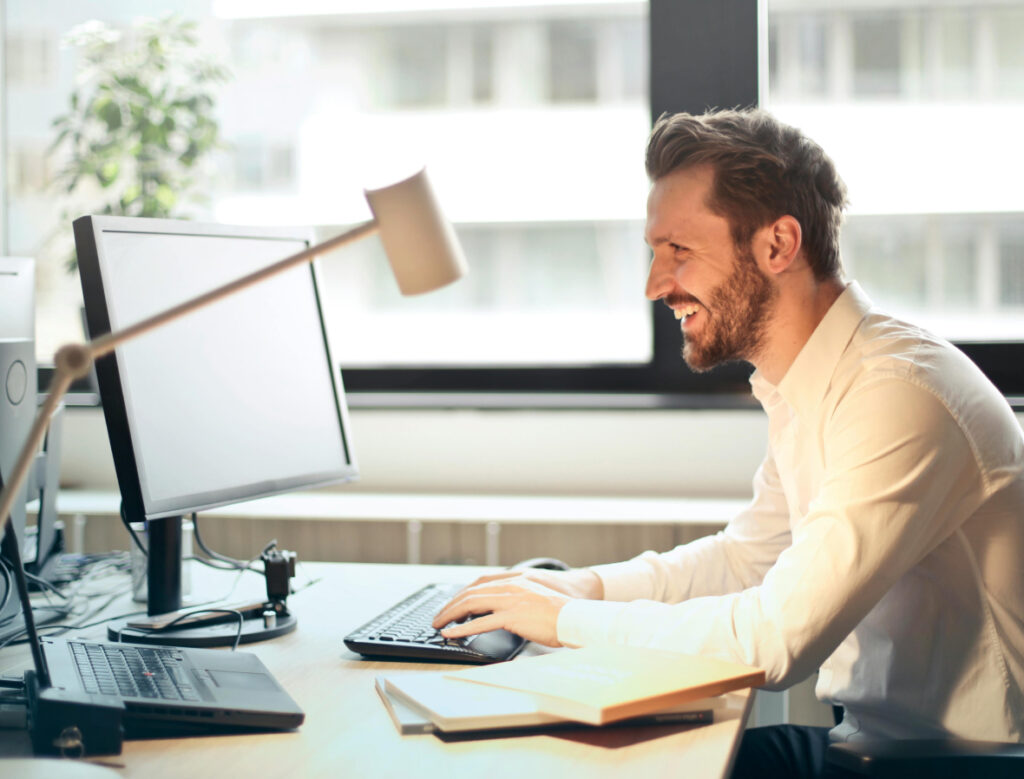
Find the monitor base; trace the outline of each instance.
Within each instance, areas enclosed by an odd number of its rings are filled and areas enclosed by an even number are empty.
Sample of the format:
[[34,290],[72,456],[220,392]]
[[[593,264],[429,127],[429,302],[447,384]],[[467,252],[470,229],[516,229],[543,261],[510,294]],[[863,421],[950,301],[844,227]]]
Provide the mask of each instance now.
[[244,619],[240,638],[237,620],[181,629],[149,631],[128,627],[126,620],[114,620],[108,626],[107,631],[109,640],[123,642],[196,648],[229,646],[234,645],[237,637],[239,645],[275,638],[293,631],[297,626],[297,618],[293,615],[278,615],[274,626],[267,628],[261,616]]

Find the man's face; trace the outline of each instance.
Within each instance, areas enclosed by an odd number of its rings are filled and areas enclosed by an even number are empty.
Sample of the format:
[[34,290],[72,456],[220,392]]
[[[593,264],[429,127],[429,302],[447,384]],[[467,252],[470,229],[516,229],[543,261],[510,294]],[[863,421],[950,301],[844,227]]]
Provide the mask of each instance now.
[[646,240],[654,252],[645,293],[650,300],[662,300],[677,313],[684,339],[683,357],[692,370],[704,372],[726,361],[740,359],[754,362],[764,346],[777,292],[770,279],[761,272],[749,248],[739,249],[733,242],[728,221],[707,209],[706,200],[714,180],[711,167],[702,166],[674,172],[656,181],[649,195]]

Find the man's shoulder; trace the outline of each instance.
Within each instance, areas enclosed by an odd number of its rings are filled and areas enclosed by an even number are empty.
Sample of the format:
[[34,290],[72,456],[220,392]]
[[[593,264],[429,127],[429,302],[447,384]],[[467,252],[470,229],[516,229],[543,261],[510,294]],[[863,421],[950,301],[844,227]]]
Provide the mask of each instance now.
[[948,396],[952,399],[974,391],[990,396],[990,388],[1001,401],[1001,396],[988,379],[962,351],[950,342],[917,325],[889,315],[873,311],[865,316],[854,334],[837,367],[837,372],[848,381],[865,382],[886,379],[908,381],[943,398]]
[[870,395],[872,413],[887,418],[892,425],[929,423],[938,428],[946,424],[957,427],[970,443],[981,463],[990,467],[1012,460],[1018,461],[1022,455],[1020,426],[1006,400],[995,386],[959,348],[923,328],[891,316],[870,312],[863,320],[839,362],[830,388],[831,414],[840,413],[847,402]]

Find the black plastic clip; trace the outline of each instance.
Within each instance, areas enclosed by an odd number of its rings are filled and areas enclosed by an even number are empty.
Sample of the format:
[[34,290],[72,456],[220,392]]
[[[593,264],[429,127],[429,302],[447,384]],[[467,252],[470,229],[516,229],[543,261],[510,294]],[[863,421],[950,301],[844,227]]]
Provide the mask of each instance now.
[[67,757],[120,754],[124,737],[122,721],[125,706],[118,698],[77,693],[50,687],[40,688],[34,671],[27,671],[25,677],[28,700],[28,725],[34,752],[41,755],[55,755]]

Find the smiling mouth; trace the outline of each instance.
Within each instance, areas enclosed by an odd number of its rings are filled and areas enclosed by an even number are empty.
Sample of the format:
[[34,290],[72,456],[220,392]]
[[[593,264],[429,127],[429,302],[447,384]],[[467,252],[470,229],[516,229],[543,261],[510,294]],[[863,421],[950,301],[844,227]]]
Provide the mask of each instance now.
[[678,308],[674,308],[674,315],[676,320],[683,320],[688,318],[699,311],[701,307],[697,304],[691,304]]

